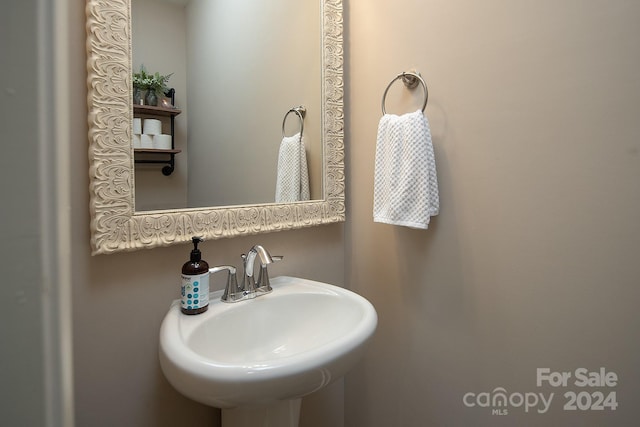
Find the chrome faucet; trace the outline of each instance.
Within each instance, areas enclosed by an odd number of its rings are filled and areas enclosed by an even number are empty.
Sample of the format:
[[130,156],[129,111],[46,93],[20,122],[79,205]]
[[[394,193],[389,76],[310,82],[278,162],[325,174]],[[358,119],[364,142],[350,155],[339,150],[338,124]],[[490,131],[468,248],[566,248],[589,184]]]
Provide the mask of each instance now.
[[[272,289],[270,285],[267,265],[284,258],[281,256],[272,256],[265,248],[260,245],[254,245],[246,254],[242,254],[243,264],[243,275],[242,284],[238,285],[235,267],[226,266],[215,267],[216,271],[229,270],[229,275],[226,287],[221,300],[225,302],[235,302],[247,299],[252,299],[256,297],[270,292]],[[254,273],[255,261],[258,256],[260,259],[260,269],[257,282],[254,277]]]

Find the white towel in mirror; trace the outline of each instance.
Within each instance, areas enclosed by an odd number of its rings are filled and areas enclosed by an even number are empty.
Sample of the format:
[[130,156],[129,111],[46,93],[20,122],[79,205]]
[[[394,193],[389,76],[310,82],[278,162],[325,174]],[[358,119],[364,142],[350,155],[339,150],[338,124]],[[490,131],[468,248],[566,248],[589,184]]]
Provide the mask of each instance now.
[[283,137],[280,147],[279,152],[275,198],[275,203],[281,203],[310,200],[308,167],[304,142],[304,138],[298,133],[289,137]]

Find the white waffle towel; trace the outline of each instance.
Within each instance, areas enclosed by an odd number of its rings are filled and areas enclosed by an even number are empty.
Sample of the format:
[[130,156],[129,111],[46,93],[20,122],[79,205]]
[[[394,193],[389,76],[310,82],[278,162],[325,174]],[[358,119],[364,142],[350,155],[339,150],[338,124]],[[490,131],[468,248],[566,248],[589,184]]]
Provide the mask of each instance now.
[[279,153],[275,199],[276,203],[282,203],[309,200],[310,198],[308,169],[304,139],[299,133],[289,137],[284,136],[280,146]]
[[380,120],[378,130],[375,161],[373,218],[375,222],[404,226],[421,229],[427,229],[431,218],[439,213],[439,197],[434,153],[428,121],[422,110],[400,116],[385,114]]

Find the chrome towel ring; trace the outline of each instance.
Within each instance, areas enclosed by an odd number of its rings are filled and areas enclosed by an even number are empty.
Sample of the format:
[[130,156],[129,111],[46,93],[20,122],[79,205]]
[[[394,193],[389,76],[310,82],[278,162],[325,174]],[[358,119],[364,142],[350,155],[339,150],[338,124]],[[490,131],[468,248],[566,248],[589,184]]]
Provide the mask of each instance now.
[[303,106],[299,106],[297,107],[291,108],[285,115],[282,124],[282,133],[283,139],[285,136],[285,125],[287,118],[287,116],[291,113],[295,113],[298,117],[300,121],[300,134],[302,137],[304,125],[304,119],[306,115],[306,108]]
[[389,83],[384,92],[381,105],[383,115],[386,114],[385,105],[386,97],[388,92],[390,88],[396,80],[401,79],[405,85],[409,89],[413,89],[420,83],[422,84],[424,91],[425,97],[424,102],[422,108],[423,113],[428,101],[428,89],[426,84],[424,80],[417,71],[415,72],[411,72],[403,72],[399,74]]

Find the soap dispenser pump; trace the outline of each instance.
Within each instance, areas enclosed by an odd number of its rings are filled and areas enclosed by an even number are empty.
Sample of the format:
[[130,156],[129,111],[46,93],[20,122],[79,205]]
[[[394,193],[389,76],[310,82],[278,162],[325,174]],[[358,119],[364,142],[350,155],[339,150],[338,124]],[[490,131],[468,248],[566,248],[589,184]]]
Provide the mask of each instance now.
[[190,260],[183,265],[181,277],[182,281],[181,288],[181,309],[182,313],[189,315],[199,314],[207,311],[209,303],[209,266],[207,262],[201,259],[201,252],[198,248],[198,244],[204,241],[201,237],[191,237],[194,247],[190,255]]

